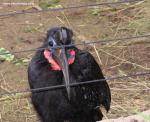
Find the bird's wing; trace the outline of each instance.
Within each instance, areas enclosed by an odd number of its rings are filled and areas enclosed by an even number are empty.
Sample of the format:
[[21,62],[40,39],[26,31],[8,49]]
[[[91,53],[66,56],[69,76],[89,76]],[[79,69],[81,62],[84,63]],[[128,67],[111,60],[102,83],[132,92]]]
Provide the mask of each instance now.
[[[82,82],[91,80],[104,79],[103,73],[102,72],[98,64],[95,60],[93,56],[88,52],[84,52],[80,51],[77,56],[76,59],[75,65],[76,65],[75,67],[80,69],[78,70],[82,76],[80,77],[83,77],[81,81],[82,81]],[[111,95],[109,87],[106,81],[106,80],[102,81],[101,81],[92,85],[93,84],[89,84],[91,85],[89,86],[94,88],[97,93],[98,91],[99,97],[101,102],[100,103],[104,106],[107,111],[109,110],[110,106],[111,99]]]

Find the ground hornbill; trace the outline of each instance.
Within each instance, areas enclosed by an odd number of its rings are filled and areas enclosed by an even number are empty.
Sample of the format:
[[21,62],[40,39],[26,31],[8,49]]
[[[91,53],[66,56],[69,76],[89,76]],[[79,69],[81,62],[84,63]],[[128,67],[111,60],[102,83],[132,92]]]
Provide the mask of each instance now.
[[92,56],[89,52],[80,50],[74,46],[69,47],[65,46],[62,48],[55,48],[55,47],[72,44],[73,42],[72,38],[73,34],[72,30],[65,27],[57,27],[49,30],[48,29],[47,36],[42,46],[43,50],[38,50],[29,65],[28,70],[28,76],[30,88],[33,89],[44,87],[53,86],[58,85],[65,84],[65,88],[60,89],[41,92],[32,92],[32,102],[42,122],[65,122],[63,121],[72,122],[95,122],[102,119],[103,116],[99,106],[103,105],[108,112],[110,106],[111,98],[109,86],[105,80],[104,81],[92,84],[78,86],[74,87],[70,87],[69,84],[74,83],[84,82],[86,81],[100,79],[105,79],[99,66]]

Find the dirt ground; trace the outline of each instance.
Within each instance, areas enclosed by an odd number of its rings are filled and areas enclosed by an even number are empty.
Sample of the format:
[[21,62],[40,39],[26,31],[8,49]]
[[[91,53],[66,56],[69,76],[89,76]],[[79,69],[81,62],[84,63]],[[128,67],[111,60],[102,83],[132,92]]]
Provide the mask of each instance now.
[[[101,6],[90,9],[81,9],[58,12],[48,12],[29,14],[25,14],[13,16],[0,16],[0,49],[4,48],[10,52],[28,49],[36,48],[41,45],[46,32],[50,28],[57,26],[66,26],[72,29],[74,33],[74,38],[77,43],[85,41],[87,42],[92,41],[127,37],[146,34],[150,34],[150,1],[148,1],[129,4],[109,5]],[[137,38],[139,39],[134,39],[122,41],[121,40],[117,41],[88,45],[79,47],[79,48],[89,50],[98,61],[106,77],[117,76],[131,74],[138,72],[150,72],[150,38]],[[110,111],[106,114],[104,110],[104,119],[122,117],[141,112],[150,109],[150,74],[149,76],[133,77],[125,79],[113,80],[108,81],[112,95],[112,102]],[[25,52],[27,53],[11,54],[14,55],[14,59],[10,61],[0,58],[0,94],[29,89],[28,88],[27,75],[27,66],[34,52]],[[39,120],[34,111],[30,99],[30,94],[5,95],[0,95],[0,122],[38,122]],[[8,6],[0,4],[0,15],[3,13],[19,11],[36,11],[42,9],[48,9],[42,3],[35,0],[25,0],[30,2],[34,1],[35,5],[33,6]],[[49,7],[76,5],[91,3],[117,1],[115,0],[72,0],[72,3],[68,0],[59,0],[61,1]],[[21,0],[15,0],[12,2],[24,2]],[[4,0],[0,0],[0,3],[5,3]],[[10,0],[6,0],[5,2],[10,2]]]
[[115,119],[107,119],[100,121],[103,122],[149,122],[150,120],[150,110],[146,111],[145,111],[136,115],[132,115],[127,117],[122,117]]

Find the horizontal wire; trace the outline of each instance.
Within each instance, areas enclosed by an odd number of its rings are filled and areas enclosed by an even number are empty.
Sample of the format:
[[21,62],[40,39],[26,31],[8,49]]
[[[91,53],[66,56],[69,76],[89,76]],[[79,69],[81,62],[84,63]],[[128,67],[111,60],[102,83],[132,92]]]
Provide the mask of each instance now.
[[[87,43],[87,45],[92,44],[101,43],[105,43],[115,41],[122,40],[123,41],[131,39],[143,38],[146,37],[146,38],[150,37],[150,35],[141,35],[139,36],[135,36],[122,38],[110,39],[96,41],[92,41],[86,42],[85,41],[81,43],[73,44],[66,45],[60,46],[51,47],[51,49],[55,49],[60,48],[69,47],[82,45],[86,45]],[[12,53],[13,54],[19,53],[23,53],[28,52],[41,50],[46,49],[48,48],[32,48],[34,49],[29,49],[25,50],[15,51],[3,53],[0,53],[0,55],[4,55]]]
[[0,14],[0,17],[9,16],[11,16],[23,14],[27,14],[38,13],[50,11],[60,11],[73,9],[84,8],[95,7],[96,6],[109,5],[118,4],[127,3],[140,2],[145,0],[125,0],[125,1],[111,2],[100,3],[92,4],[83,5],[75,6],[71,6],[59,8],[54,8],[43,10],[32,11],[20,12],[14,12],[4,13]]
[[[98,83],[106,80],[110,80],[123,79],[131,77],[141,76],[145,76],[150,75],[150,72],[141,72],[143,73],[138,73],[124,76],[123,74],[123,76],[119,76],[109,77],[104,79],[100,79],[88,81],[83,82],[73,83],[72,83],[67,86],[74,87],[81,86],[91,84]],[[33,89],[28,89],[26,90],[13,92],[0,94],[1,97],[7,95],[24,94],[23,93],[37,92],[35,93],[40,92],[45,92],[47,91],[61,89],[66,88],[66,85],[57,85],[53,86],[45,87]]]
[[140,91],[150,91],[150,88],[139,89],[137,88],[138,89],[130,88],[110,88],[110,90],[117,91],[137,91],[135,92]]

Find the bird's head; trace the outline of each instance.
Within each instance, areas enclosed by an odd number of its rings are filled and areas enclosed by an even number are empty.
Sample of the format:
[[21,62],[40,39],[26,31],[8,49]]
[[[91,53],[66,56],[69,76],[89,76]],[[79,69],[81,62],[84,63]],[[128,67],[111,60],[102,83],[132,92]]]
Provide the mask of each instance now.
[[[70,82],[69,75],[69,65],[73,64],[75,59],[75,51],[69,47],[66,47],[66,45],[72,44],[72,40],[73,32],[69,29],[65,27],[56,27],[58,28],[53,28],[48,31],[47,34],[46,42],[44,42],[47,47],[48,48],[44,50],[44,56],[51,65],[51,70],[60,71],[64,72],[63,73],[66,86],[68,94],[68,97],[70,93],[69,80]],[[64,48],[59,48],[57,47],[61,46]]]

